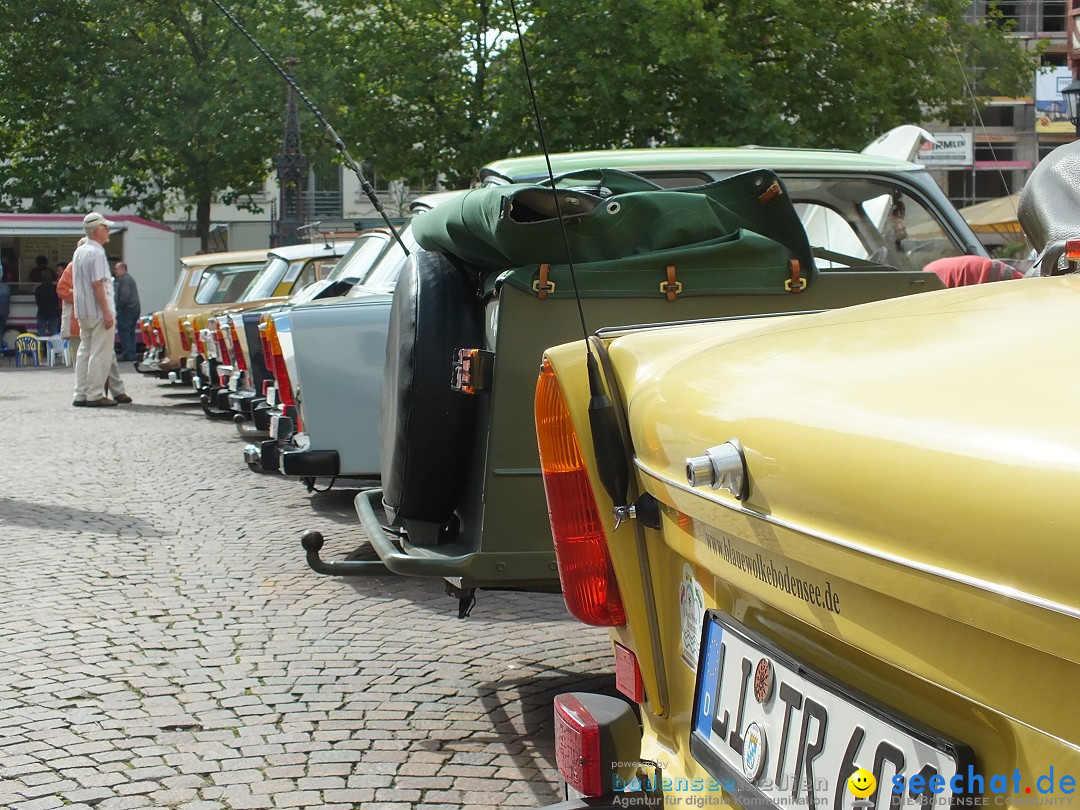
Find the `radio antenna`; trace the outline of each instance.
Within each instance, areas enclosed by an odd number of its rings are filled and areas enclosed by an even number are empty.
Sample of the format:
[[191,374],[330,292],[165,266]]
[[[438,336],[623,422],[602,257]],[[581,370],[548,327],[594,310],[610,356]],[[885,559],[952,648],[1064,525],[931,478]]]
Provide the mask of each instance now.
[[568,267],[586,348],[590,398],[588,412],[599,478],[617,510],[627,508],[629,481],[628,463],[614,405],[607,392],[597,359],[590,346],[589,335],[576,276],[566,224],[561,208],[537,99],[528,60],[515,0],[509,0],[541,146],[544,157],[567,259]]
[[226,9],[219,0],[210,0],[259,52],[282,77],[311,111],[330,137],[335,148],[360,181],[361,188],[404,252],[407,257],[411,253],[402,240],[397,230],[389,219],[371,184],[367,181],[359,164],[351,155],[340,137],[314,104],[299,87],[293,78],[253,36],[231,12]]

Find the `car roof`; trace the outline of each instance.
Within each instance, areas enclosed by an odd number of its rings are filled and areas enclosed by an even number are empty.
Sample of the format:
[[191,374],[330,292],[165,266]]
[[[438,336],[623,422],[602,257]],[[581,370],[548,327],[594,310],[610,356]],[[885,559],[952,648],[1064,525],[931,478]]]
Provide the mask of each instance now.
[[277,256],[285,260],[290,260],[323,256],[344,255],[352,245],[354,239],[340,240],[331,242],[318,239],[310,243],[305,243],[276,247],[269,250],[269,255]]
[[[921,166],[907,161],[843,150],[777,148],[756,146],[699,148],[679,147],[661,147],[646,149],[604,150],[554,154],[550,156],[553,171],[558,174],[585,169],[616,169],[633,172],[649,172],[726,173],[761,168],[780,172],[791,171],[839,170],[861,172],[886,171],[924,171]],[[528,181],[548,176],[544,155],[533,155],[500,160],[487,164],[481,171],[481,180]]]
[[189,266],[210,266],[220,264],[264,262],[268,254],[268,248],[259,250],[248,250],[198,254],[182,257],[180,260],[182,264]]

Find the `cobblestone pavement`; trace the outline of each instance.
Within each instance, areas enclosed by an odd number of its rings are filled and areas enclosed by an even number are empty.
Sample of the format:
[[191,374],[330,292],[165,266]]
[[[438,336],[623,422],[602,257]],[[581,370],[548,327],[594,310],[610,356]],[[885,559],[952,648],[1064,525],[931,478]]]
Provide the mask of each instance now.
[[482,593],[470,619],[456,619],[456,601],[442,594],[442,583],[388,576],[349,581],[321,576],[307,569],[297,540],[304,529],[319,528],[327,538],[326,556],[340,557],[364,544],[348,491],[309,495],[296,482],[251,474],[242,463],[241,442],[231,423],[208,421],[187,394],[129,370],[123,374],[135,404],[107,409],[71,408],[71,370],[0,368],[0,540],[0,807],[18,810],[156,808],[383,808],[533,807],[558,800],[552,739],[551,698],[560,690],[609,688],[612,660],[605,632],[572,621],[557,595]]

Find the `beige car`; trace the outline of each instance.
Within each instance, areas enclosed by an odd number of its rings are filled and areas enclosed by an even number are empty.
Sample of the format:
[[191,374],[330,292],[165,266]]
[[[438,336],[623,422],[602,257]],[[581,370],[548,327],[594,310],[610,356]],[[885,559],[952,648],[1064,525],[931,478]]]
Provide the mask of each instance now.
[[186,335],[182,336],[181,323],[191,310],[210,305],[216,308],[233,302],[239,297],[266,262],[269,250],[249,250],[195,255],[181,258],[176,286],[169,301],[162,310],[142,319],[141,326],[144,342],[148,348],[146,356],[136,367],[140,372],[152,374],[166,374],[180,369],[184,358],[190,353],[191,344]]

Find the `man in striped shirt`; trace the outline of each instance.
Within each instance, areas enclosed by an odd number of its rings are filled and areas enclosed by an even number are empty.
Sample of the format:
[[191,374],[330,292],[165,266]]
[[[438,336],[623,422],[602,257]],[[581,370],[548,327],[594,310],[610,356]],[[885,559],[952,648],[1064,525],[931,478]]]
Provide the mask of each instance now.
[[[87,235],[86,243],[76,249],[73,257],[72,282],[74,301],[74,315],[79,320],[81,340],[75,362],[76,390],[72,401],[75,406],[97,407],[114,406],[120,401],[131,402],[123,391],[123,386],[118,374],[111,373],[114,366],[115,320],[112,279],[103,245],[109,241],[110,227],[115,224],[96,211],[84,217],[83,228]],[[105,396],[105,386],[108,379],[114,399]]]

